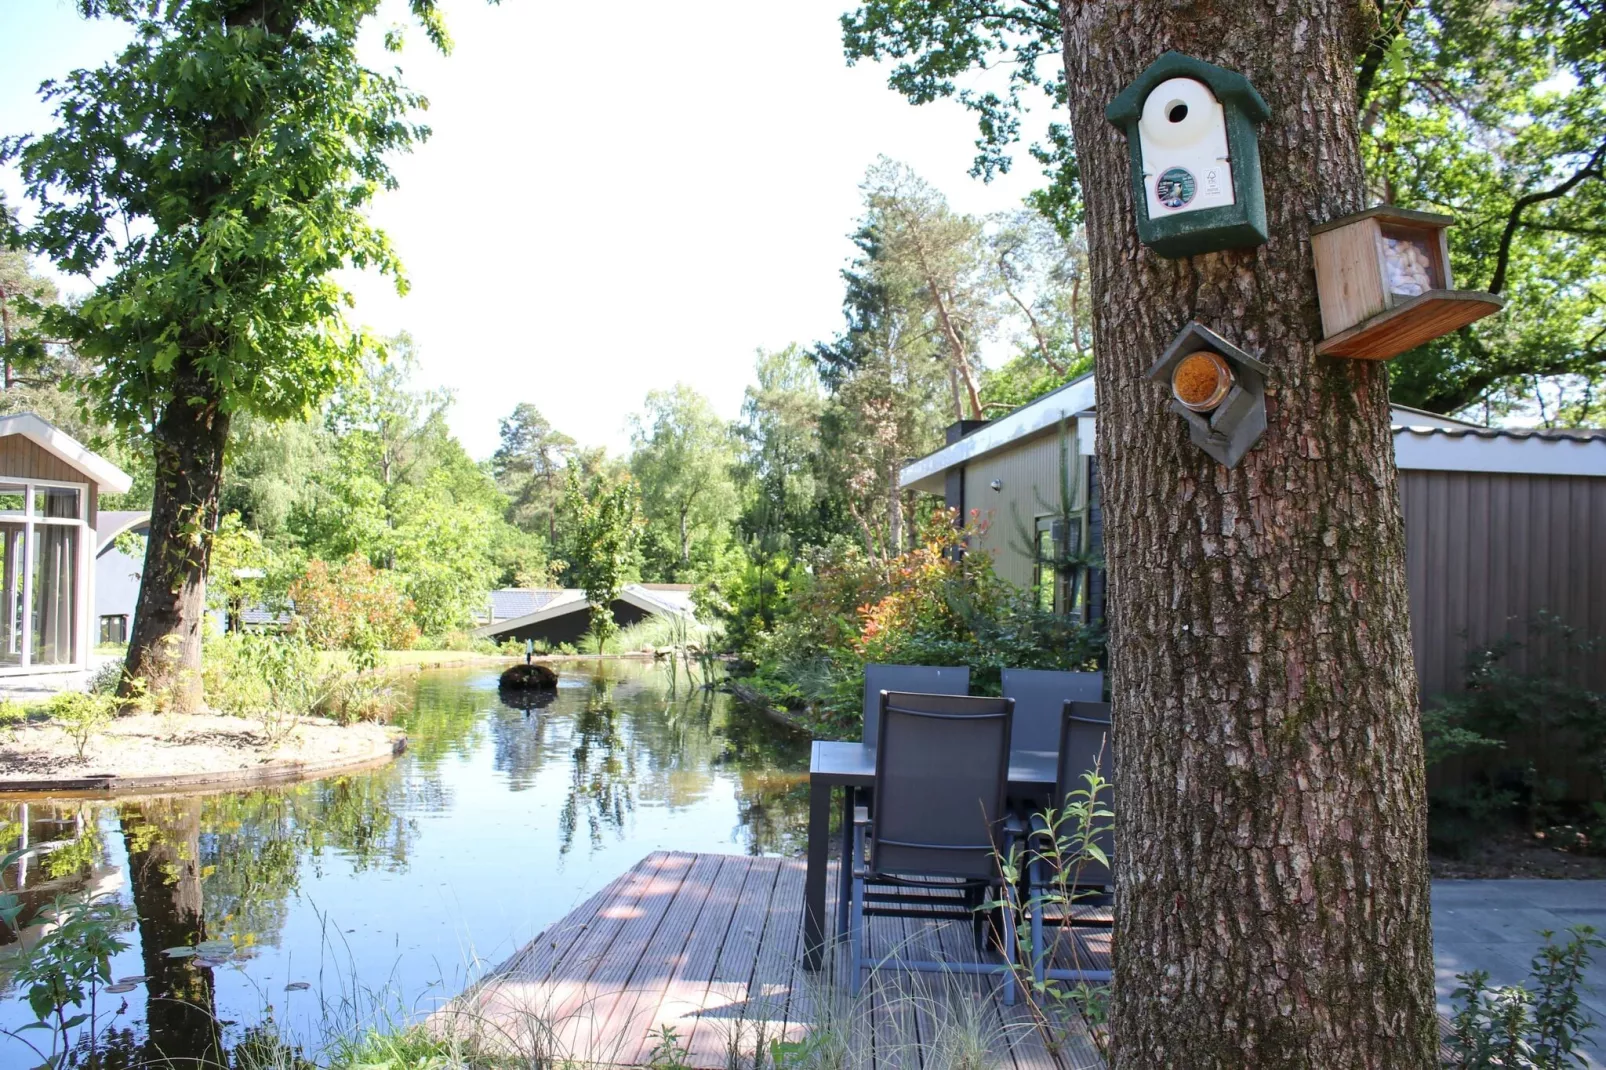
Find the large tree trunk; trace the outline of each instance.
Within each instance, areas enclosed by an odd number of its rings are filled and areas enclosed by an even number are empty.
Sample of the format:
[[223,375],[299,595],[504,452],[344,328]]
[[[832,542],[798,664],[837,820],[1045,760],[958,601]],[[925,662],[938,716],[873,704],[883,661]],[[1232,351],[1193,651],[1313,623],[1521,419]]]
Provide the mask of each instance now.
[[[1353,6],[1338,0],[1285,0],[1271,5],[1061,0],[1071,116],[1086,198],[1094,301],[1099,421],[1098,461],[1105,511],[1117,789],[1118,892],[1111,1039],[1114,1068],[1284,1068],[1424,1070],[1437,1064],[1425,842],[1425,781],[1384,366],[1315,356],[1319,320],[1308,234],[1313,224],[1362,207],[1363,185],[1354,112],[1353,60],[1364,30]],[[1259,129],[1271,241],[1257,249],[1168,261],[1138,243],[1125,137],[1104,119],[1108,101],[1166,49],[1176,49],[1245,73],[1271,106],[1273,117]],[[1259,447],[1229,472],[1191,444],[1162,387],[1142,374],[1190,318],[1200,321],[1272,366],[1268,430]]]
[[200,672],[206,576],[217,519],[229,418],[217,403],[215,387],[209,378],[197,376],[179,382],[152,432],[155,484],[151,523],[134,624],[125,666],[125,694],[135,681],[142,681],[147,693],[161,706],[188,713],[201,709],[203,699]]

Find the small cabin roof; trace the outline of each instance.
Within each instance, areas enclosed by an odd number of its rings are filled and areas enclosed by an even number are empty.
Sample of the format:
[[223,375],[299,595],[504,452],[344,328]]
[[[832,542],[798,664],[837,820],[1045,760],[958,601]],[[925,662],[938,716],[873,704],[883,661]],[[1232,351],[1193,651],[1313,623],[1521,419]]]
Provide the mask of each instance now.
[[[111,462],[88,449],[71,436],[31,411],[0,417],[0,438],[12,435],[21,435],[85,475],[96,484],[101,493],[124,493],[132,486],[132,477]],[[0,471],[0,478],[5,478],[10,474]]]

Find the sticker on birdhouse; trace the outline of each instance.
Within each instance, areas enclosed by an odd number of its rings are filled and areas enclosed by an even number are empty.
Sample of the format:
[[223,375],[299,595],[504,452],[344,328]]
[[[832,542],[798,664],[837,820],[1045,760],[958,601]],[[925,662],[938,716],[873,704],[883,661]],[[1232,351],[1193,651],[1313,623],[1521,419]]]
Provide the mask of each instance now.
[[1224,249],[1259,245],[1268,239],[1255,125],[1269,117],[1269,107],[1243,76],[1180,53],[1168,52],[1154,62],[1108,106],[1107,118],[1127,134],[1139,238],[1165,256],[1182,257]]

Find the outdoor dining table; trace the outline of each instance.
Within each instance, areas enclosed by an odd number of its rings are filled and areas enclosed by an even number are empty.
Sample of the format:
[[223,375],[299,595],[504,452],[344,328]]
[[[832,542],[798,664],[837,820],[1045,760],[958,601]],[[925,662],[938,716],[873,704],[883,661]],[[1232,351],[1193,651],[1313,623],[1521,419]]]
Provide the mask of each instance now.
[[[808,841],[805,881],[804,938],[804,966],[810,970],[820,969],[827,918],[826,907],[832,790],[842,789],[842,827],[852,828],[855,788],[873,788],[876,778],[876,748],[857,741],[814,741],[811,754]],[[1058,752],[1039,750],[1011,750],[1008,779],[1012,796],[1046,795],[1055,787]]]

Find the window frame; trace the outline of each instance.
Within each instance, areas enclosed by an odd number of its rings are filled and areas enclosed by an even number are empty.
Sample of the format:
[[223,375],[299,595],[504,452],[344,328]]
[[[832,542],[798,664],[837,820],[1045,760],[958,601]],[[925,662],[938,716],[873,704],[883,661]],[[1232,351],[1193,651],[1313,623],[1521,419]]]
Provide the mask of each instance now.
[[[21,485],[24,489],[24,508],[21,514],[10,513],[0,514],[0,523],[21,525],[24,533],[23,571],[21,593],[19,662],[14,665],[0,665],[0,676],[13,676],[51,672],[78,671],[87,663],[88,624],[86,612],[90,579],[88,553],[92,529],[89,525],[90,484],[85,482],[28,477],[2,476],[0,485]],[[77,527],[80,531],[74,556],[74,616],[72,657],[69,661],[42,665],[33,664],[33,603],[37,545],[34,528],[41,526]],[[77,518],[37,516],[35,489],[40,487],[78,490],[78,514]]]

